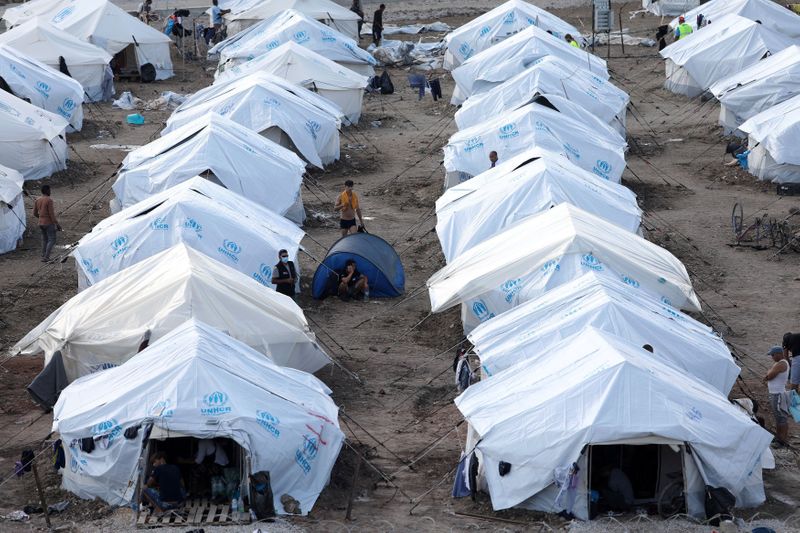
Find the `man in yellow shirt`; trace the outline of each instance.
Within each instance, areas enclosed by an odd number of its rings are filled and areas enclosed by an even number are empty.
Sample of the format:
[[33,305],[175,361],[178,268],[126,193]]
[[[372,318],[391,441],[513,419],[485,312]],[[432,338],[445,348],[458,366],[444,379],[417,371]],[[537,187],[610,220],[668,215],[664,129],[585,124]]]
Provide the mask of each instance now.
[[577,48],[581,48],[579,43],[570,35],[572,34],[566,34],[564,38],[570,45]]
[[361,228],[365,227],[364,221],[360,207],[358,196],[353,190],[353,181],[348,179],[345,183],[345,189],[338,197],[333,210],[340,212],[340,226],[342,237],[344,237],[351,233],[355,233],[358,229],[356,222],[356,215],[360,222]]
[[684,17],[680,15],[679,19],[679,23],[675,30],[674,36],[676,41],[681,39],[693,33],[693,29],[691,25],[687,24]]

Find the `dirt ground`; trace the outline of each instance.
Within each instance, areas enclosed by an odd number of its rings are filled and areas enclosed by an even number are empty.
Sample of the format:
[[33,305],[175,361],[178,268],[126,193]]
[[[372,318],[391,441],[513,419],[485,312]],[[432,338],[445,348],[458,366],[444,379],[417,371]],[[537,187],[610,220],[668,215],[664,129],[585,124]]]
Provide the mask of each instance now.
[[[367,96],[360,125],[342,130],[342,161],[312,175],[315,181],[303,191],[309,219],[302,263],[304,293],[299,302],[321,342],[357,379],[335,367],[317,374],[331,387],[341,411],[341,425],[353,446],[344,448],[330,483],[309,516],[265,525],[264,530],[374,531],[498,529],[547,531],[567,527],[580,531],[632,530],[711,531],[683,520],[664,522],[624,517],[571,526],[557,518],[521,511],[493,513],[487,497],[475,502],[450,498],[451,474],[465,440],[465,428],[451,400],[456,396],[451,367],[454,348],[463,338],[457,311],[432,316],[423,283],[444,264],[434,229],[433,205],[443,188],[442,147],[455,129],[449,98],[454,83],[445,72],[440,73],[445,100],[417,100],[416,93],[405,85],[406,70],[388,69],[398,91],[389,96]],[[779,342],[783,332],[798,330],[800,311],[794,299],[800,286],[799,256],[732,246],[730,215],[734,202],[742,202],[746,217],[766,212],[777,218],[800,206],[800,197],[777,197],[772,185],[756,183],[750,175],[724,165],[724,142],[717,124],[718,104],[676,96],[661,89],[665,70],[655,48],[613,46],[597,53],[608,58],[613,81],[631,94],[632,104],[628,120],[630,149],[624,183],[635,190],[646,213],[647,237],[673,251],[686,265],[705,307],[701,318],[716,327],[736,349],[744,379],[732,396],[744,396],[744,388],[767,405],[761,378],[767,367],[766,348]],[[70,169],[48,179],[64,231],[59,236],[59,247],[75,242],[107,214],[114,171],[126,152],[91,148],[94,144],[140,145],[157,136],[170,111],[145,111],[146,124],[136,127],[125,124],[126,113],[107,104],[86,106],[84,131],[70,135]],[[393,244],[401,255],[407,276],[405,300],[350,303],[311,300],[307,290],[318,259],[338,237],[332,205],[344,179],[354,179],[370,230]],[[0,256],[0,353],[5,353],[17,340],[77,291],[73,258],[47,265],[39,263],[39,241],[28,198],[28,230],[18,251]],[[51,418],[34,407],[24,388],[42,367],[41,358],[1,359],[0,374],[0,516],[37,501],[32,477],[8,478],[23,448],[39,449],[50,430]],[[768,502],[758,509],[740,511],[739,516],[752,525],[769,525],[777,531],[799,531],[800,469],[792,451],[777,451],[777,469],[765,472]],[[130,510],[108,508],[99,502],[83,502],[60,490],[45,453],[40,463],[49,502],[70,499],[70,509],[53,519],[54,525],[75,531],[120,531],[130,528]],[[388,9],[386,23],[442,20],[456,27],[499,2],[483,0],[444,2],[413,0]],[[197,60],[183,64],[176,56],[176,78],[151,85],[117,83],[117,93],[127,90],[147,101],[164,91],[193,92],[211,83],[212,64]],[[638,35],[653,34],[660,19],[648,17],[626,20],[623,24]],[[592,19],[588,8],[553,10],[581,28]],[[368,461],[359,470],[351,521],[344,519],[358,453]],[[43,527],[41,514],[25,524],[1,523],[0,530],[29,530]],[[25,187],[34,194],[40,183],[28,182]],[[791,427],[796,447],[800,429]],[[253,531],[253,526],[227,530]]]

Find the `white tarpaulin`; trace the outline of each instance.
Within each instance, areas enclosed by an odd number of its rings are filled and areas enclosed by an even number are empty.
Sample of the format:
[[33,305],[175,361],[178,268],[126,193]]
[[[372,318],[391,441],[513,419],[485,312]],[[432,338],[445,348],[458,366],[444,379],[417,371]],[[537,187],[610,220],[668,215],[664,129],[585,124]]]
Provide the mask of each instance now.
[[[292,261],[297,264],[297,255],[304,232],[290,221],[242,196],[198,176],[138,203],[104,220],[80,240],[73,252],[78,272],[79,288],[83,289],[138,262],[181,242],[274,289],[271,281],[273,267],[278,261],[278,250],[286,249]],[[122,251],[113,245],[120,239],[127,241]]]
[[536,27],[529,27],[510,38],[472,57],[453,70],[452,75],[457,85],[450,103],[460,104],[473,94],[486,91],[492,87],[503,82],[527,69],[535,60],[548,56],[554,56],[571,65],[581,67],[604,80],[609,80],[606,64],[604,60],[586,51],[576,48]]
[[[729,489],[736,497],[736,506],[747,507],[763,504],[765,497],[761,474],[762,454],[767,457],[772,436],[725,397],[705,383],[664,363],[641,347],[592,328],[550,348],[534,360],[525,360],[494,377],[471,386],[455,400],[457,407],[480,437],[477,449],[482,455],[482,463],[494,510],[503,509],[518,505],[552,485],[556,468],[578,461],[586,446],[632,442],[639,444],[688,443],[691,447],[689,458],[700,464],[705,484]],[[501,477],[499,470],[500,461],[510,463],[510,470]],[[587,519],[588,504],[579,514]]]
[[551,13],[532,4],[519,0],[510,0],[459,27],[445,37],[447,48],[444,63],[444,69],[451,70],[470,58],[521,31],[531,26],[535,26],[545,32],[550,30],[555,38],[563,40],[566,34],[571,34],[579,43],[583,40],[578,29]]
[[638,346],[650,345],[656,358],[706,382],[727,396],[734,384],[740,371],[724,341],[709,328],[687,315],[646,296],[623,282],[589,272],[572,281],[549,291],[479,326],[469,334],[469,338],[480,358],[484,376],[494,376],[522,361],[534,361],[549,350],[552,345],[569,338],[590,326],[609,332]]
[[684,13],[696,7],[700,4],[700,0],[642,0],[642,5],[643,9],[657,16],[676,16]]
[[[759,20],[767,30],[794,38],[800,38],[800,17],[779,3],[771,0],[713,0],[697,7],[685,13],[685,22],[689,24],[696,29],[697,15],[701,14],[714,25],[726,15],[735,14],[753,21]],[[670,27],[673,29],[678,25],[677,17],[670,22]]]
[[800,94],[757,114],[738,128],[748,135],[748,144],[750,151],[748,158],[748,170],[760,179],[773,181],[779,183],[800,183],[800,128]]
[[[285,513],[281,498],[287,494],[299,502],[301,514],[307,514],[326,485],[344,439],[338,424],[338,408],[329,397],[330,389],[311,375],[277,366],[246,345],[209,326],[196,321],[190,321],[181,325],[123,365],[77,380],[63,391],[54,410],[53,431],[57,431],[63,441],[67,468],[63,469],[62,487],[85,499],[100,498],[114,506],[126,506],[135,503],[140,454],[144,451],[143,438],[151,433],[141,428],[133,439],[124,435],[128,428],[152,424],[154,431],[199,439],[230,438],[244,449],[250,469],[245,475],[268,470],[276,512]],[[90,452],[82,451],[79,442],[84,437],[92,438],[99,444]]]
[[59,70],[59,59],[63,58],[71,77],[81,84],[83,93],[88,101],[102,101],[110,98],[113,93],[113,75],[109,66],[112,56],[101,48],[77,38],[65,31],[57,28],[41,18],[35,18],[0,35],[0,43],[13,48],[26,55],[47,65],[55,70]]
[[359,39],[357,22],[362,18],[346,7],[329,0],[263,0],[248,9],[225,15],[229,33],[233,35],[277,14],[289,9],[295,10],[323,24],[352,39]]
[[533,62],[526,70],[486,92],[478,92],[469,97],[454,116],[459,129],[470,127],[484,121],[487,117],[498,116],[528,104],[536,94],[560,96],[586,109],[592,116],[611,126],[625,138],[626,113],[630,96],[609,81],[573,64],[567,63],[555,56],[546,56]]
[[113,212],[132,205],[193,177],[211,171],[209,178],[259,204],[298,223],[303,223],[304,213],[300,189],[305,168],[304,162],[293,152],[265,138],[257,133],[218,114],[209,113],[129,153],[124,160],[113,188],[116,197],[111,203]]
[[20,172],[26,180],[34,180],[49,176],[55,172],[66,168],[67,154],[67,147],[65,130],[69,125],[65,118],[30,104],[0,89],[0,161],[5,166]]
[[[149,330],[152,343],[190,318],[195,318],[222,330],[269,357],[279,365],[314,373],[331,361],[318,345],[300,307],[291,299],[263,285],[252,276],[244,275],[225,264],[183,244],[178,244],[113,275],[77,294],[60,307],[16,344],[11,353],[26,355],[44,353],[46,367],[56,351],[61,351],[67,381],[110,367],[119,365],[136,355],[145,333]],[[123,253],[129,244],[126,239],[120,238],[111,243],[116,252]],[[193,229],[202,233],[205,229],[198,225]]]
[[15,250],[24,233],[26,225],[26,217],[23,193],[24,177],[17,171],[0,165],[0,254]]
[[349,123],[357,123],[361,115],[363,94],[369,79],[309,49],[290,41],[267,54],[263,54],[249,61],[215,74],[215,84],[223,83],[256,72],[265,72],[284,79],[318,93],[335,104],[341,109]]
[[625,155],[626,143],[614,132],[610,132],[616,139],[600,136],[595,128],[548,107],[533,103],[454,134],[444,148],[444,164],[446,171],[446,188],[466,180],[490,168],[489,152],[496,151],[501,162],[533,146],[564,155],[576,165],[601,177],[618,183],[625,168]]
[[3,17],[10,26],[16,26],[36,16],[43,16],[48,22],[78,38],[96,45],[113,55],[123,50],[129,46],[133,46],[138,67],[150,62],[156,69],[156,79],[163,80],[173,76],[170,50],[173,43],[167,36],[124,11],[108,0],[33,0],[20,6],[7,9]]
[[193,94],[173,112],[160,135],[165,135],[192,121],[212,113],[216,113],[248,128],[285,147],[293,146],[306,161],[319,168],[339,159],[339,129],[343,115],[336,105],[309,90],[264,72],[256,72],[249,75],[205,88]]
[[737,15],[727,15],[718,19],[685,38],[673,43],[659,53],[666,59],[666,77],[665,88],[673,92],[695,98],[718,81],[757,63],[768,54],[774,54],[796,43],[791,38],[768,29],[763,25]]
[[728,134],[736,131],[740,125],[753,116],[800,93],[800,46],[793,45],[752,65],[741,71],[719,81],[710,87],[710,92],[721,102],[720,123]]
[[547,211],[524,219],[467,250],[431,277],[427,282],[432,312],[440,312],[462,303],[462,322],[467,333],[477,325],[590,271],[619,279],[661,301],[676,308],[700,311],[700,305],[684,265],[667,250],[616,225],[568,204],[561,204]]
[[352,70],[362,75],[372,76],[377,62],[369,53],[360,48],[357,41],[295,10],[288,9],[223,41],[209,50],[209,55],[219,55],[218,71],[222,71],[270,52],[286,42],[292,41]]
[[570,203],[634,233],[638,232],[641,221],[641,212],[636,201],[636,195],[626,187],[603,179],[570,163],[561,156],[554,155],[540,158],[500,177],[480,175],[448,189],[436,202],[436,230],[445,258],[449,262],[473,246],[480,243],[520,220],[547,210],[560,203]]
[[308,90],[278,77],[262,72],[257,72],[246,76],[207,87],[195,93],[176,109],[167,121],[162,136],[167,134],[192,121],[212,113],[216,113],[252,130],[283,146],[293,146],[306,161],[319,168],[339,158],[339,130],[343,116],[341,110],[328,100]]
[[82,104],[84,100],[83,88],[80,83],[43,63],[26,55],[7,45],[0,44],[0,76],[4,79],[16,96],[27,99],[31,104],[61,116],[65,118],[74,129],[79,131],[82,126],[83,115]]

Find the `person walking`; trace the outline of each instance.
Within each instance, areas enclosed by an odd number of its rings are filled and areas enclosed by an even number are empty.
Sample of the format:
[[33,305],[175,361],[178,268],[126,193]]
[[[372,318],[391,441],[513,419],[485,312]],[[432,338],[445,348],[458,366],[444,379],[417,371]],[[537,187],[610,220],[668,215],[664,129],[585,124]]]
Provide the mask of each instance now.
[[359,198],[353,190],[354,182],[348,179],[345,183],[345,189],[338,197],[333,210],[340,212],[340,227],[342,238],[351,233],[355,233],[358,229],[356,222],[356,215],[360,222],[362,230],[366,228],[360,207]]
[[774,363],[763,379],[767,385],[770,402],[775,420],[776,428],[777,446],[784,446],[788,441],[788,404],[787,400],[788,392],[786,389],[789,375],[789,364],[784,355],[784,349],[780,346],[774,346],[769,350],[768,354],[772,359]]
[[364,14],[361,0],[352,0],[352,3],[349,9],[360,17],[357,23],[358,37],[360,41],[362,28],[364,20]]
[[379,8],[374,12],[372,28],[373,41],[376,46],[380,46],[381,38],[382,40],[383,24],[383,14],[385,10],[385,4],[380,4]]
[[41,190],[42,195],[35,200],[33,212],[33,216],[38,219],[38,223],[42,237],[42,251],[41,262],[49,262],[52,250],[56,243],[56,232],[62,229],[58,222],[55,214],[54,203],[51,197],[51,189],[49,185],[42,185]]
[[296,293],[297,272],[293,261],[290,261],[288,253],[286,249],[281,249],[278,254],[279,258],[279,262],[274,267],[272,277],[272,282],[276,287],[276,291],[289,297],[294,298]]

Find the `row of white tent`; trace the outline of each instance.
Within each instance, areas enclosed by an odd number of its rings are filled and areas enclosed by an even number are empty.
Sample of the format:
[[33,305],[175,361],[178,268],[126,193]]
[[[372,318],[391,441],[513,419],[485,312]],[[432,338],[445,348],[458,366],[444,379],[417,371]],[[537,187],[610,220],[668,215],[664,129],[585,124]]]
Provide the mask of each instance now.
[[[306,164],[321,167],[339,158],[339,128],[358,120],[367,79],[295,39],[286,41],[220,73],[213,85],[194,93],[172,113],[160,138],[129,153],[117,173],[111,216],[97,224],[73,249],[80,291],[17,344],[14,354],[45,354],[45,369],[28,388],[35,399],[54,408],[54,431],[59,431],[67,447],[63,486],[84,498],[98,497],[116,505],[129,504],[137,497],[130,480],[140,475],[141,435],[132,439],[119,438],[120,431],[139,425],[149,427],[153,439],[178,435],[199,438],[226,437],[236,442],[246,454],[251,471],[270,471],[276,510],[283,512],[281,497],[287,494],[299,501],[302,514],[308,513],[328,480],[343,440],[330,390],[310,374],[332,362],[311,331],[298,304],[273,290],[272,272],[279,250],[286,249],[296,265],[304,233],[299,226],[304,218],[301,191]],[[87,436],[108,441],[108,448],[87,455],[77,443]],[[276,18],[293,18],[310,30],[320,23],[295,11],[277,13]],[[337,42],[348,42],[344,34],[330,32]],[[138,354],[144,337],[151,344]]]
[[[769,0],[714,0],[685,13],[686,21],[694,26],[696,31],[660,51],[666,62],[666,89],[694,98],[709,92],[721,105],[719,122],[725,133],[748,138],[748,170],[760,179],[781,183],[800,183],[800,156],[793,147],[800,142],[800,45],[800,16]],[[700,14],[710,23],[697,29],[696,22]],[[677,26],[677,19],[672,21],[672,27]]]
[[[702,310],[685,266],[669,252],[641,237],[641,213],[634,193],[619,183],[625,166],[625,118],[628,96],[612,84],[603,61],[531,25],[513,36],[487,43],[453,70],[458,103],[464,101],[455,118],[460,129],[445,145],[446,191],[436,203],[437,232],[447,264],[426,282],[433,313],[460,306],[463,328],[480,362],[481,379],[456,398],[456,405],[470,425],[464,455],[479,457],[477,488],[489,491],[494,509],[521,507],[550,512],[567,511],[584,520],[590,516],[591,460],[587,448],[606,445],[660,445],[663,465],[673,464],[657,474],[660,489],[666,485],[668,471],[683,472],[687,513],[704,517],[706,485],[730,489],[740,507],[753,506],[765,501],[761,469],[775,466],[768,447],[772,436],[726,399],[740,372],[724,341],[708,327],[681,311]],[[478,18],[482,21],[501,21],[522,2],[510,2]],[[572,464],[579,466],[575,479],[566,480]],[[497,164],[489,163],[489,152],[499,155]],[[655,355],[643,349],[645,344],[655,347]]]

